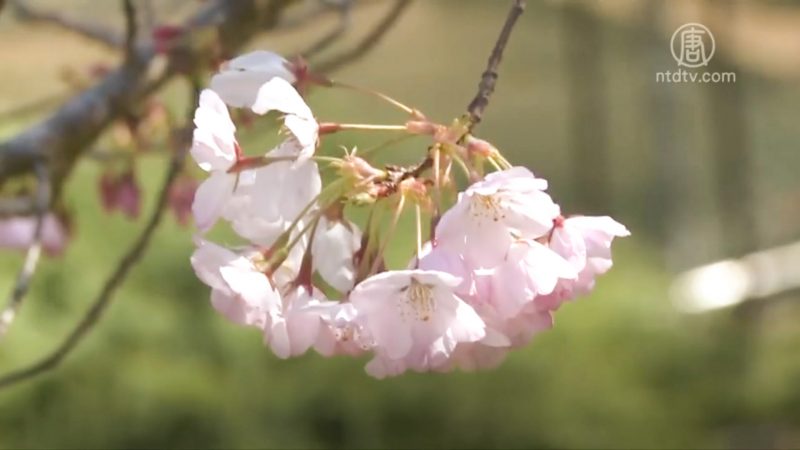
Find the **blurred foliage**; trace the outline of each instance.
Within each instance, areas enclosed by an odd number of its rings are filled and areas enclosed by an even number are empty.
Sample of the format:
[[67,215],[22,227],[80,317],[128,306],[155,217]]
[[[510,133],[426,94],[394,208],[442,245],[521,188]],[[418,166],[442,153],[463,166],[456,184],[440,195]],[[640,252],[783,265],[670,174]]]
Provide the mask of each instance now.
[[[263,345],[257,332],[234,327],[215,314],[208,303],[208,289],[197,281],[188,262],[194,234],[167,217],[143,262],[133,271],[93,334],[54,372],[0,393],[0,447],[374,448],[439,447],[503,448],[788,447],[800,445],[800,376],[798,306],[786,303],[756,314],[722,311],[699,317],[682,316],[671,307],[667,293],[671,274],[663,262],[663,248],[653,231],[652,179],[651,124],[642,97],[653,85],[652,67],[642,63],[648,52],[668,52],[666,37],[653,47],[644,46],[644,31],[604,25],[606,82],[613,199],[607,210],[632,229],[634,235],[616,244],[615,267],[591,296],[561,308],[555,329],[538,337],[528,348],[514,352],[499,369],[483,373],[411,374],[382,382],[364,375],[363,360],[325,359],[313,354],[287,362],[276,359]],[[505,2],[453,0],[417,3],[374,53],[336,74],[338,78],[380,89],[445,122],[460,114],[471,97],[489,49],[505,14]],[[551,191],[569,213],[574,191],[568,152],[566,101],[558,10],[551,5],[532,1],[506,53],[499,84],[478,134],[496,144],[514,162],[524,164],[551,181]],[[95,186],[101,170],[95,161],[84,160],[68,184],[66,201],[74,215],[74,238],[63,258],[44,261],[18,322],[0,348],[0,368],[5,371],[34,360],[64,336],[91,301],[109,272],[143,224],[102,213]],[[12,87],[1,88],[0,103],[39,98],[41,92],[58,92],[58,73],[65,65],[78,70],[110,57],[84,41],[49,29],[7,25],[0,32],[17,39],[0,39],[0,56],[15,70],[2,75]],[[758,80],[751,82],[752,149],[760,162],[760,189],[772,199],[797,192],[797,130],[799,86]],[[716,256],[702,132],[704,117],[694,122],[698,87],[682,86],[677,131],[691,137],[690,166],[697,168],[687,208],[694,218],[686,239],[696,239],[695,263]],[[401,119],[394,111],[345,91],[315,91],[309,101],[321,120],[389,122]],[[152,205],[165,165],[163,155],[142,156],[138,169],[146,195],[145,212]],[[254,44],[291,54],[316,35],[314,28],[267,37]],[[767,240],[797,238],[797,210],[781,209],[778,202],[758,206],[781,220]],[[274,138],[274,129],[243,131],[242,146],[250,152],[261,152]],[[342,135],[325,142],[325,152],[338,152],[340,143],[366,148],[381,140],[378,136]],[[413,162],[425,148],[417,141],[384,150],[383,158]],[[11,280],[21,261],[21,255],[0,255],[2,279]],[[344,43],[355,41],[363,21],[377,18],[379,7],[371,6],[357,13],[353,35]],[[178,111],[183,111],[183,86],[170,86],[164,97]],[[5,135],[20,129],[28,118],[3,117],[0,130]],[[399,237],[395,248],[411,247],[409,235]],[[70,2],[49,2],[67,11]],[[408,255],[392,254],[398,265]],[[16,45],[25,36],[25,53]]]

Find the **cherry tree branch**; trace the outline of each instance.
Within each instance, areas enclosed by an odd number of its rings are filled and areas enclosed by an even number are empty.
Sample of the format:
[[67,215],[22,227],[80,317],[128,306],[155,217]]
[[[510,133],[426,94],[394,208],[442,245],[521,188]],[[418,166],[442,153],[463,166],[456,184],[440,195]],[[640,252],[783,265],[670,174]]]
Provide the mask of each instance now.
[[120,48],[125,44],[122,36],[114,30],[97,23],[93,23],[64,15],[54,12],[43,11],[30,6],[25,0],[10,0],[9,2],[20,19],[32,22],[39,22],[56,26],[63,29],[70,31],[111,48]]
[[[151,44],[136,46],[133,57],[111,72],[96,85],[70,100],[50,117],[0,145],[0,183],[13,176],[32,172],[37,163],[44,161],[49,165],[56,195],[62,182],[68,175],[77,160],[112,122],[121,117],[132,107],[154,92],[177,73],[174,67],[158,72],[155,47]],[[227,51],[235,51],[256,34],[274,27],[282,11],[293,0],[273,0],[268,2],[253,0],[222,1],[210,2],[184,25],[190,41],[194,35],[201,35],[196,39],[204,44],[186,49],[196,61],[203,61],[214,53],[214,46],[218,45]],[[216,41],[201,37],[215,32]]]
[[471,128],[480,123],[485,109],[488,105],[490,97],[494,91],[498,76],[498,68],[512,31],[518,19],[524,11],[526,4],[525,0],[514,0],[502,29],[488,60],[486,68],[482,75],[481,80],[478,86],[478,92],[471,102],[468,107],[469,122]]
[[346,51],[314,65],[315,70],[321,73],[334,71],[344,65],[358,59],[378,44],[381,40],[399,19],[404,11],[410,4],[412,0],[396,0],[392,8],[386,14],[380,22],[362,39],[358,45]]
[[18,312],[28,291],[32,279],[38,265],[42,248],[41,244],[45,217],[49,208],[51,196],[51,189],[48,171],[44,164],[38,164],[37,169],[38,184],[35,202],[36,222],[31,243],[27,250],[24,262],[9,296],[7,303],[0,316],[0,341],[6,335]]
[[339,20],[336,27],[310,46],[300,54],[303,58],[308,58],[322,51],[328,47],[341,37],[346,32],[350,25],[353,0],[343,0],[341,3],[336,5],[335,7],[339,14]]
[[125,42],[126,58],[130,60],[135,60],[135,48],[138,30],[137,17],[136,9],[132,0],[122,0],[122,4],[125,21],[125,28],[126,32],[125,37]]
[[36,376],[58,366],[61,362],[83,339],[99,320],[106,308],[110,303],[116,290],[123,282],[130,271],[144,254],[163,216],[171,187],[181,170],[188,145],[184,146],[175,152],[169,165],[156,202],[146,226],[130,247],[103,286],[96,299],[79,322],[55,350],[38,361],[26,367],[9,372],[0,377],[0,389],[5,388],[14,384]]

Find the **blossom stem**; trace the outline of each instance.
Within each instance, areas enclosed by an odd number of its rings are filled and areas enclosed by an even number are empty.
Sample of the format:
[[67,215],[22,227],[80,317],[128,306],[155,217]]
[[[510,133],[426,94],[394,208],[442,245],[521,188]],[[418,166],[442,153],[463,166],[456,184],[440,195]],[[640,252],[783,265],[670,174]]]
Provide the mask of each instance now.
[[332,86],[349,89],[361,93],[373,96],[380,99],[405,112],[411,115],[422,115],[419,111],[404,104],[383,93],[367,88],[337,81],[332,81]]
[[456,154],[452,154],[451,156],[453,160],[455,160],[458,166],[461,168],[465,175],[468,181],[472,181],[472,173],[471,171],[463,159],[461,158]]
[[434,206],[433,216],[438,217],[442,205],[441,182],[441,153],[440,146],[436,145],[432,150],[434,179]]
[[496,160],[492,157],[486,158],[495,169],[497,171],[501,171],[503,170]]
[[380,246],[369,272],[370,275],[377,272],[378,268],[390,241],[395,233],[397,226],[405,205],[405,195],[401,194],[398,204],[394,211],[391,224]]
[[368,124],[346,123],[338,123],[327,122],[319,124],[319,134],[327,134],[342,131],[350,131],[354,130],[367,131],[408,131],[405,125]]
[[[256,156],[254,157],[243,157],[236,162],[228,169],[228,173],[238,173],[245,170],[254,169],[266,166],[275,162],[295,161],[297,160],[297,156]],[[322,162],[334,162],[341,161],[340,158],[318,155],[313,155],[311,159]]]
[[377,238],[376,230],[380,221],[381,217],[382,208],[371,208],[366,224],[364,236],[362,242],[362,247],[365,243],[366,245],[361,251],[361,257],[355,279],[356,284],[364,279],[369,275],[368,271],[371,266],[372,259],[371,258],[372,252]]
[[495,156],[499,162],[501,166],[502,166],[506,169],[509,169],[514,166],[501,154],[498,152],[496,152]]
[[[287,242],[290,238],[291,233],[298,225],[302,219],[315,205],[323,203],[322,200],[324,195],[333,192],[343,184],[344,180],[342,179],[338,179],[327,186],[322,190],[308,203],[304,207],[287,228],[276,240],[272,247],[266,252],[270,252]],[[306,231],[307,230],[302,230],[300,236]],[[286,253],[288,256],[288,249]]]
[[421,208],[418,202],[415,205],[416,227],[417,252],[417,262],[419,262],[419,259],[422,252],[422,235]]

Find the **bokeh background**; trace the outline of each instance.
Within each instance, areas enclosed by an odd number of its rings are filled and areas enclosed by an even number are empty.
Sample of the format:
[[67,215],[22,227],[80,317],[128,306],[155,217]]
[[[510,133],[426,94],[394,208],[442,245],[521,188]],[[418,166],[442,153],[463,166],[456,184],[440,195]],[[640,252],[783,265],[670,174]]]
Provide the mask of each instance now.
[[[632,0],[563,2],[530,0],[507,49],[498,85],[477,135],[493,142],[513,162],[525,165],[551,182],[551,192],[567,213],[612,214],[634,234],[615,243],[615,268],[601,280],[593,294],[559,310],[554,330],[542,334],[495,370],[477,373],[411,374],[378,382],[363,373],[364,360],[322,358],[314,354],[282,362],[265,349],[257,332],[232,326],[214,313],[208,302],[208,289],[196,279],[189,264],[193,232],[167,217],[143,261],[137,266],[90,337],[53,372],[0,392],[0,447],[391,448],[420,447],[525,448],[783,448],[800,446],[800,305],[793,291],[701,314],[686,314],[675,307],[669,289],[677,274],[702,264],[800,240],[800,50],[800,3],[791,1],[696,1]],[[445,123],[462,113],[471,97],[510,2],[497,0],[416,0],[375,50],[335,73],[338,78],[382,90]],[[72,215],[74,237],[62,257],[43,261],[31,293],[9,336],[0,345],[1,372],[26,364],[53,348],[82,314],[143,223],[102,212],[96,185],[103,165],[84,158],[65,188],[65,203]],[[93,65],[116,62],[120,57],[95,43],[56,28],[22,22],[6,9],[0,17],[0,134],[10,137],[74,94],[67,80],[85,75]],[[669,50],[672,31],[685,22],[703,22],[716,36],[717,52],[708,70],[736,72],[734,84],[657,84],[655,72],[677,69]],[[320,119],[388,123],[403,119],[380,103],[347,92],[316,90],[308,99]],[[296,53],[337,22],[333,14],[310,26],[262,35],[248,46]],[[117,2],[50,0],[33,4],[116,26],[122,24]],[[391,5],[389,1],[363,1],[338,49],[357,42]],[[167,157],[155,152],[137,161],[147,210],[152,205]],[[168,23],[196,7],[198,1],[158,1],[158,19]],[[339,144],[370,146],[389,136],[352,134],[325,141],[323,152],[335,153]],[[22,260],[22,254],[1,252],[0,287],[9,289]],[[273,139],[274,129],[256,125],[242,134],[243,148],[258,149]],[[411,142],[385,152],[394,161],[414,161],[424,150],[424,142]],[[184,88],[170,84],[159,97],[177,111],[185,110]],[[119,144],[111,132],[96,145],[101,151]],[[398,264],[407,255],[400,250],[392,255]]]

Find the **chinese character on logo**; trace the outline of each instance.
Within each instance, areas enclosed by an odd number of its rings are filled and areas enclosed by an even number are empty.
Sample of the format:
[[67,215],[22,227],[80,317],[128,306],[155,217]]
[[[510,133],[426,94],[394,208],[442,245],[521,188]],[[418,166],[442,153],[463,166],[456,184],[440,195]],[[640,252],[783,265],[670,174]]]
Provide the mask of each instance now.
[[671,41],[671,48],[672,54],[679,66],[684,66],[690,68],[695,68],[707,65],[714,53],[715,49],[715,44],[713,36],[708,28],[701,24],[695,23],[687,23],[678,28],[673,35]]

